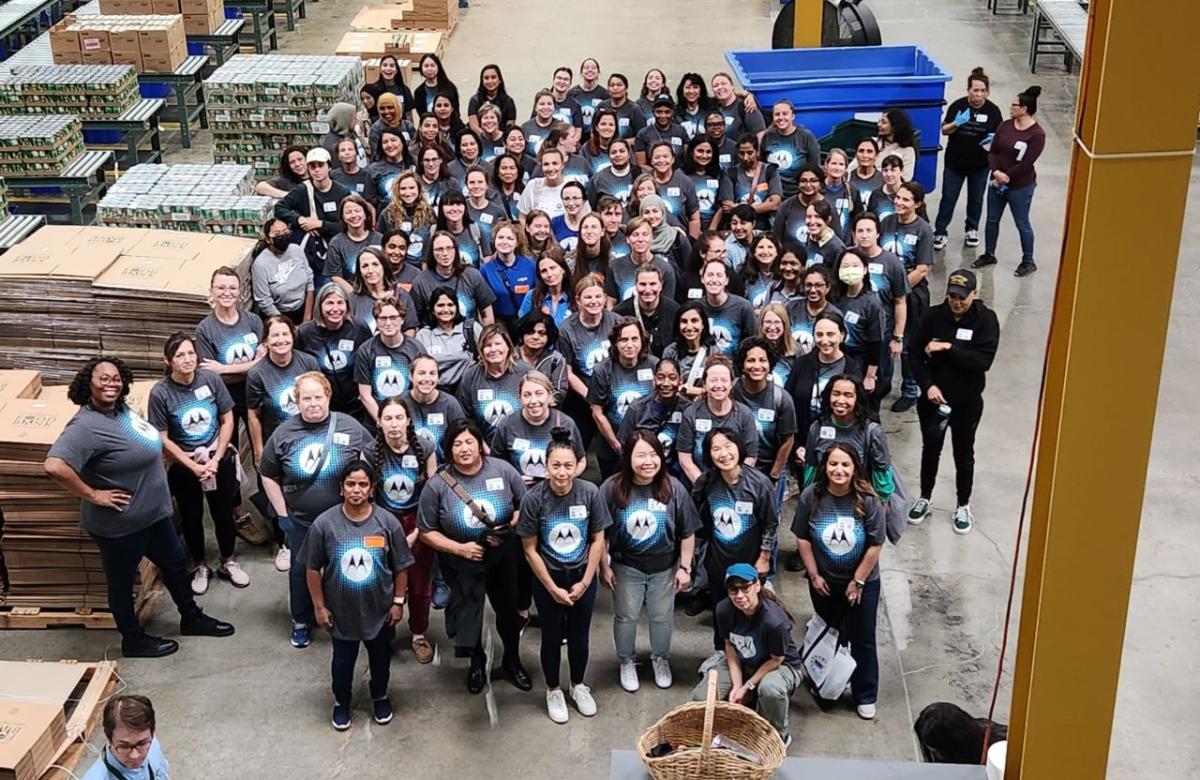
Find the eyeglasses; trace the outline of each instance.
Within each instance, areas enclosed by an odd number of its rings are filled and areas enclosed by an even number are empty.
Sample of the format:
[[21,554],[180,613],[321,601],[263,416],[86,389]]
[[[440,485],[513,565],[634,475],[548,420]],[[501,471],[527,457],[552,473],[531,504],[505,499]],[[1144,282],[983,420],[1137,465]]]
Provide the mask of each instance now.
[[123,384],[123,382],[120,376],[96,376],[95,381],[102,386],[119,386]]
[[730,596],[741,594],[747,594],[756,583],[750,582],[752,583],[746,583],[742,585],[731,585],[727,586],[727,591]]
[[123,743],[111,744],[113,750],[117,755],[126,756],[133,752],[144,753],[149,749],[152,743],[152,738],[148,738],[133,744]]
[[384,322],[391,322],[396,321],[402,318],[398,315],[381,315],[376,317],[376,321],[381,323]]
[[805,184],[814,185],[819,184],[819,179],[813,178],[802,178],[798,180],[800,184]]
[[828,286],[825,282],[807,282],[803,284],[804,289],[822,289]]

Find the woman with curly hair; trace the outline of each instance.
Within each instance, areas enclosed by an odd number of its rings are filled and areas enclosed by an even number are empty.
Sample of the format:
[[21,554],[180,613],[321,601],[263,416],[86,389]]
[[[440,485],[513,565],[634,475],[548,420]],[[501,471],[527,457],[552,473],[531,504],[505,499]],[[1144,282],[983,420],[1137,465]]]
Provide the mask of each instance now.
[[404,231],[409,235],[409,246],[406,258],[408,262],[419,265],[424,254],[426,240],[433,230],[437,220],[434,210],[424,196],[421,178],[412,170],[399,173],[392,184],[392,198],[380,217],[379,231],[384,234],[395,227]]
[[81,502],[81,524],[98,546],[108,589],[108,603],[121,636],[124,657],[162,657],[178,651],[177,641],[147,634],[140,625],[134,608],[133,589],[142,557],[147,558],[157,566],[181,616],[180,633],[184,635],[224,637],[234,634],[234,626],[205,615],[195,602],[187,574],[183,550],[173,525],[173,512],[163,457],[163,442],[157,430],[126,404],[134,376],[128,367],[118,358],[94,357],[77,372],[68,389],[68,400],[81,407],[49,450],[44,466],[46,473]]

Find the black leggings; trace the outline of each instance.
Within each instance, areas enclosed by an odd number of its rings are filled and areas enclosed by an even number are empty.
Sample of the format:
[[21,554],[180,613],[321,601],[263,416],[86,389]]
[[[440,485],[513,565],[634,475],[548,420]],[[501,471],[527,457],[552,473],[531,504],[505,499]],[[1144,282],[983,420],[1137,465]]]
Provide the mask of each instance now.
[[[547,687],[552,689],[560,687],[561,650],[564,635],[567,641],[568,662],[572,686],[583,683],[589,656],[590,625],[597,591],[597,582],[595,578],[578,602],[568,607],[556,601],[538,578],[534,578],[533,595],[542,624],[541,632],[540,660]],[[569,591],[584,575],[585,567],[570,571],[550,571],[551,578],[555,584]]]
[[222,459],[216,475],[217,490],[208,492],[203,491],[199,479],[187,468],[177,463],[172,465],[168,472],[168,481],[171,493],[176,499],[183,522],[184,537],[192,561],[198,563],[205,561],[204,502],[207,502],[213,521],[220,554],[223,560],[233,556],[236,539],[236,530],[233,510],[235,497],[239,490],[234,460],[231,453]]

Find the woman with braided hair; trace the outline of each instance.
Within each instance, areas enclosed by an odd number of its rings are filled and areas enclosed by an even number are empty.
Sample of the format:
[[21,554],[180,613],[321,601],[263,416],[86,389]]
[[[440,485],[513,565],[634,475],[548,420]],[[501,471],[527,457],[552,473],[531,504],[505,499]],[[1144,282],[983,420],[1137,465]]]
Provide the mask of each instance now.
[[408,624],[412,634],[411,646],[418,663],[427,664],[433,660],[434,648],[425,635],[428,628],[431,602],[431,575],[435,552],[419,540],[416,520],[417,508],[422,488],[436,470],[436,443],[423,432],[418,434],[414,426],[415,417],[408,402],[399,397],[391,397],[380,403],[378,431],[376,435],[374,465],[380,480],[374,495],[378,505],[396,515],[402,525],[407,543],[414,557],[414,563],[408,570]]

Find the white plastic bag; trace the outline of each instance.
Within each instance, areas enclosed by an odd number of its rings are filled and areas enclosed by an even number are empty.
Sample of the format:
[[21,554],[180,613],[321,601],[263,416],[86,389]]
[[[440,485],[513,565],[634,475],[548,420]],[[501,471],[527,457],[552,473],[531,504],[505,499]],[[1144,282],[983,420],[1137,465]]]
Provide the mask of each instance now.
[[807,624],[802,655],[804,669],[812,688],[820,698],[831,701],[841,697],[856,667],[856,663],[850,653],[848,645],[838,646],[839,632],[830,626],[819,616],[814,614]]

